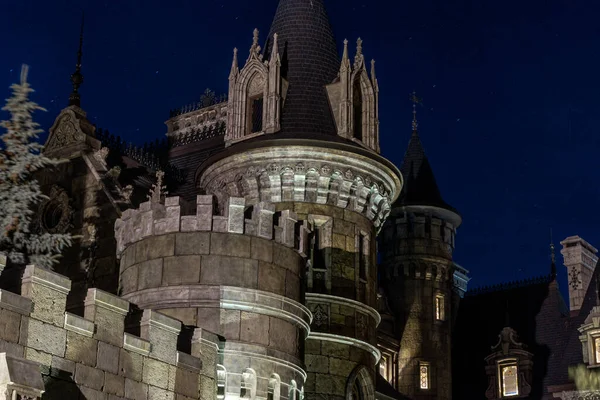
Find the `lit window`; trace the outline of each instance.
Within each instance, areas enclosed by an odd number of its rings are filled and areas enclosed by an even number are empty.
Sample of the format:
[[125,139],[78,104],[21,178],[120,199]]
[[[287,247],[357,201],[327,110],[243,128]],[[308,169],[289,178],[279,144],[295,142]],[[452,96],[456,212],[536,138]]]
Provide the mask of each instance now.
[[499,364],[500,380],[500,391],[501,397],[510,397],[519,395],[518,380],[518,368],[514,360],[509,362],[502,362]]
[[382,358],[379,365],[379,374],[387,380],[387,361],[385,357],[382,357]]
[[420,390],[421,389],[429,389],[429,365],[425,363],[421,363],[419,367]]
[[435,299],[435,316],[436,320],[443,321],[445,318],[444,299],[444,295],[442,294],[436,294]]
[[595,336],[594,341],[595,359],[597,364],[600,364],[600,337],[596,337]]

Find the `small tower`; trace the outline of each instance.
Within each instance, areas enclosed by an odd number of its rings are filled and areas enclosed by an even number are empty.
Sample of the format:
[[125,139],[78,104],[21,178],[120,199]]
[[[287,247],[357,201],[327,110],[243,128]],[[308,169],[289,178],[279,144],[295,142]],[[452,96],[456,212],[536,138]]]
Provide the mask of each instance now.
[[[400,342],[395,386],[400,393],[415,399],[451,399],[451,325],[459,293],[464,287],[454,289],[454,271],[456,267],[452,260],[456,229],[461,223],[460,214],[442,199],[431,168],[420,141],[416,113],[416,105],[421,103],[414,93],[410,96],[413,103],[412,134],[401,170],[405,184],[398,200],[394,203],[390,216],[384,226],[380,248],[382,257],[380,283],[386,294],[397,321],[396,337]],[[460,277],[466,278],[461,271]]]

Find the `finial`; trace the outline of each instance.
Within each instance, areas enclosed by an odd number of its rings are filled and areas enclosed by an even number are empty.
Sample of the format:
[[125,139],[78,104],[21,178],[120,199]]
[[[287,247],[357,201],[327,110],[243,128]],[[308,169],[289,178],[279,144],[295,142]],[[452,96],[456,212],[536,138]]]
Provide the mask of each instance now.
[[340,71],[348,71],[350,68],[350,63],[348,53],[348,40],[344,38],[344,45],[342,58],[340,67]]
[[260,58],[260,54],[261,48],[258,44],[259,36],[259,32],[257,28],[255,28],[253,32],[253,42],[250,50],[250,54],[248,60],[249,60],[253,57],[255,57]]
[[71,79],[73,87],[73,90],[69,97],[69,105],[74,105],[78,107],[80,106],[80,96],[78,91],[80,86],[83,82],[83,75],[81,74],[82,52],[83,39],[84,19],[84,13],[82,12],[80,35],[79,46],[77,54],[77,62],[75,72],[71,75]]
[[233,78],[237,75],[239,71],[237,55],[239,49],[235,48],[233,50],[233,57],[231,69],[229,79]]
[[361,64],[363,60],[362,47],[362,39],[359,37],[357,40],[357,49],[355,57],[354,64],[355,68],[358,68]]
[[552,227],[550,230],[550,242],[551,262],[551,274],[552,278],[556,278],[556,273],[555,254],[555,247],[553,242],[552,233]]
[[275,62],[277,60],[278,56],[278,35],[279,34],[275,33],[273,35],[273,44],[271,54],[271,61]]
[[416,92],[414,90],[410,96],[410,100],[413,104],[413,118],[412,123],[413,135],[416,135],[417,133],[418,124],[416,116],[416,105],[418,104],[422,104],[422,99],[416,96]]

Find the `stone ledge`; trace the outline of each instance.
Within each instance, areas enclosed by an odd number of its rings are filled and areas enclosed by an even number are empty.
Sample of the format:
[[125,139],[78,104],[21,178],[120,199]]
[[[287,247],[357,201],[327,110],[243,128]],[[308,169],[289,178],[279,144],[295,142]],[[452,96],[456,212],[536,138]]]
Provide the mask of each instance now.
[[173,334],[177,335],[180,333],[182,325],[180,321],[158,312],[150,309],[143,310],[143,313],[141,322],[141,326],[147,325],[161,329]]
[[95,288],[89,289],[85,300],[85,306],[93,305],[99,307],[104,308],[119,314],[123,315],[127,315],[129,311],[129,302],[107,292]]
[[88,337],[93,337],[95,330],[95,326],[94,322],[85,319],[79,316],[72,314],[68,312],[65,312],[64,328],[69,331],[75,332]]
[[308,340],[313,340],[328,341],[336,343],[348,345],[356,347],[369,353],[375,358],[375,364],[377,364],[381,357],[381,352],[374,346],[370,344],[360,340],[348,337],[333,334],[316,332],[311,332],[307,339]]
[[192,343],[197,343],[208,346],[212,348],[216,351],[220,350],[219,349],[220,340],[218,335],[214,333],[208,331],[202,328],[195,328],[192,339]]
[[22,281],[22,285],[31,284],[37,284],[59,292],[63,294],[68,294],[71,288],[71,281],[64,276],[49,270],[33,265],[27,265],[25,269]]
[[375,326],[377,327],[381,321],[381,317],[377,310],[360,302],[354,300],[348,299],[341,297],[329,295],[314,293],[306,293],[305,297],[307,305],[309,302],[322,304],[324,303],[337,304],[351,307],[356,309],[360,311],[365,314],[370,315],[375,321]]
[[124,332],[123,343],[123,348],[142,355],[148,356],[151,350],[151,346],[150,342],[136,336]]
[[[246,357],[250,359],[253,359],[275,365],[279,367],[292,370],[296,373],[303,377],[303,381],[305,382],[307,377],[306,371],[298,365],[288,361],[278,358],[266,355],[253,352],[235,349],[228,348],[228,347],[226,342],[226,347],[219,350],[219,356],[224,357],[222,356],[230,355],[236,357]],[[248,346],[243,344],[241,345],[246,347]],[[235,342],[231,342],[231,344],[235,344]],[[228,370],[228,374],[232,371]]]
[[16,294],[5,290],[0,290],[0,307],[23,315],[29,316],[32,310],[32,300],[30,299]]
[[177,352],[176,366],[184,368],[193,371],[200,371],[202,368],[202,361],[201,359],[185,353],[178,351]]

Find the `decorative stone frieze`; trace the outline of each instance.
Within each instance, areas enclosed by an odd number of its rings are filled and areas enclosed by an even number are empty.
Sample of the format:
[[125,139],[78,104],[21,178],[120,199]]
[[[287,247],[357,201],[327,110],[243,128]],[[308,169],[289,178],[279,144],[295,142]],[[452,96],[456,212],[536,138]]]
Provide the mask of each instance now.
[[95,128],[87,119],[85,111],[76,106],[72,105],[62,110],[49,130],[49,135],[44,147],[43,151],[46,156],[53,158],[70,158],[79,156],[81,152],[90,148],[97,151],[101,148],[100,143],[95,137]]
[[397,197],[402,186],[402,180],[399,174],[389,165],[374,158],[363,156],[347,150],[320,147],[324,144],[315,141],[314,145],[274,145],[245,150],[243,157],[237,154],[222,158],[206,168],[197,179],[197,185],[209,193],[214,193],[221,204],[230,196],[245,198],[248,205],[260,202],[306,202],[332,205],[359,213],[372,220],[376,228],[380,227],[390,211],[391,204]]

